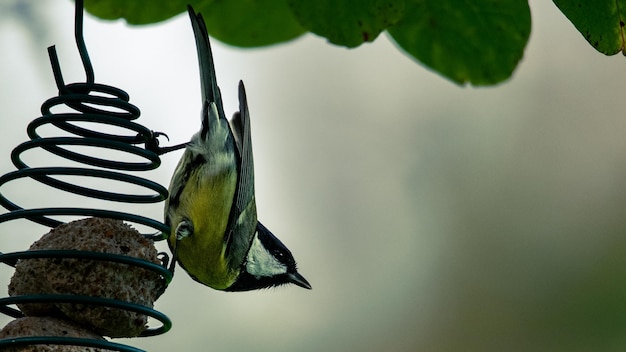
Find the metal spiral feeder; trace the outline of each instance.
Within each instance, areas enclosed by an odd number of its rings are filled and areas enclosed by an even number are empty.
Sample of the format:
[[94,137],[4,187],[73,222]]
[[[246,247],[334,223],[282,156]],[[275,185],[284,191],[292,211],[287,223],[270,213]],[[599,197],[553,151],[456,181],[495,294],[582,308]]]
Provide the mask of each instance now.
[[[64,84],[59,63],[54,46],[47,48],[59,95],[44,102],[41,108],[42,115],[28,124],[27,131],[30,140],[19,145],[11,152],[11,159],[17,170],[0,176],[0,190],[3,185],[19,178],[30,178],[51,187],[82,196],[115,202],[138,203],[157,203],[167,199],[168,193],[166,188],[147,179],[111,170],[134,171],[146,171],[156,169],[160,164],[159,155],[168,149],[158,147],[157,137],[162,134],[153,132],[145,127],[131,121],[139,118],[140,110],[129,102],[129,95],[122,90],[111,86],[94,83],[94,74],[85,45],[82,32],[83,22],[83,0],[77,0],[75,10],[75,38],[86,75],[86,83]],[[0,215],[0,223],[18,219],[27,219],[36,223],[53,228],[63,223],[48,217],[64,215],[97,217],[123,220],[144,225],[154,229],[156,234],[147,234],[143,236],[155,241],[164,240],[162,233],[170,233],[169,227],[158,221],[138,215],[108,210],[67,207],[24,209],[8,199],[0,192],[0,204],[11,212]],[[160,322],[161,326],[148,328],[139,336],[151,336],[166,333],[171,327],[171,321],[167,316],[151,308],[133,303],[99,297],[68,295],[39,294],[0,298],[0,312],[14,318],[19,318],[25,315],[19,310],[8,306],[26,303],[80,303],[121,309],[147,315]],[[172,273],[166,269],[167,263],[160,265],[141,259],[127,256],[86,251],[66,250],[41,250],[0,254],[0,262],[14,267],[18,259],[43,258],[74,258],[116,262],[149,270],[161,276],[165,286],[172,280]],[[54,337],[21,337],[0,340],[0,348],[46,344],[93,347],[121,351],[142,351],[136,348],[108,341],[84,338]],[[59,180],[57,176],[78,176],[113,180],[132,184],[152,190],[154,194],[146,195],[124,194],[84,187]],[[101,168],[99,169],[72,167],[30,167],[22,159],[22,153],[35,148],[39,148],[63,158],[82,164]],[[103,148],[119,151],[141,157],[146,162],[125,162],[98,158],[68,150],[66,146],[83,146]],[[86,122],[126,129],[133,133],[126,136],[104,133],[77,126],[74,122]],[[38,134],[38,128],[49,124],[76,136],[45,138]],[[59,106],[66,106],[77,112],[53,114],[50,109]]]

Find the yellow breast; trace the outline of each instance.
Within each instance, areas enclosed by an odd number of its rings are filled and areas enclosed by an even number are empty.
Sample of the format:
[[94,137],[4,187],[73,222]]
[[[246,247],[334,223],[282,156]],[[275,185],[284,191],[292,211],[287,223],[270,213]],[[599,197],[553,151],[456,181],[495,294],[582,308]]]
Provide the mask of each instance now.
[[[181,194],[179,207],[175,218],[171,219],[172,233],[169,239],[172,248],[178,245],[177,252],[178,259],[186,271],[198,281],[215,289],[226,289],[236,280],[238,273],[238,268],[228,268],[224,255],[226,246],[224,239],[236,187],[237,178],[236,171],[229,169],[211,174],[205,174],[211,171],[204,168],[199,168],[194,171]],[[194,230],[192,235],[177,242],[176,244],[175,228],[185,218],[191,220]]]

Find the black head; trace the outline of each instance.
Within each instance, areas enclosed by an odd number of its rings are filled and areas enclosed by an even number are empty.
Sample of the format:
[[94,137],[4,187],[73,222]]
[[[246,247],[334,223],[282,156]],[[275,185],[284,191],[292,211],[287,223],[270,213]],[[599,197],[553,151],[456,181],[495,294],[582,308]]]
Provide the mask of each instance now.
[[296,263],[289,249],[264,226],[259,221],[257,224],[257,230],[245,261],[242,266],[241,274],[235,283],[226,290],[229,291],[245,291],[273,287],[291,283],[310,290],[311,286],[305,278],[297,272]]

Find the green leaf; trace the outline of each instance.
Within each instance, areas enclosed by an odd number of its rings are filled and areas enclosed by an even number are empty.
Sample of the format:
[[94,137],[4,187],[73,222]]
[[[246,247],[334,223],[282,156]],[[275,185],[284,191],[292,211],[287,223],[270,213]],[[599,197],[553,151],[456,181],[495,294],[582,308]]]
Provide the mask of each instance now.
[[244,47],[263,46],[287,41],[295,38],[306,32],[300,25],[289,8],[287,0],[215,0],[209,4],[195,7],[196,11],[202,13],[210,34],[221,41],[236,46]]
[[626,14],[626,0],[553,0],[555,4],[572,23],[590,44],[598,51],[607,55],[613,55],[621,51],[626,55],[626,32],[625,28]]
[[129,24],[138,25],[150,24],[166,20],[179,14],[186,10],[186,6],[188,2],[196,3],[205,2],[210,2],[213,0],[205,1],[195,1],[171,0],[165,1],[143,0],[85,0],[84,6],[86,11],[99,18],[109,20],[114,20],[124,18]]
[[290,0],[289,4],[295,16],[303,27],[314,33],[326,38],[332,43],[348,47],[355,47],[365,42],[370,42],[375,40],[379,34],[391,25],[395,24],[401,17],[404,10],[404,0]]
[[531,27],[530,10],[526,0],[407,0],[404,18],[388,30],[390,34],[399,46],[422,63],[459,84],[469,82],[475,85],[485,85],[498,83],[509,78],[521,59],[530,34]]
[[186,11],[188,3],[192,5],[196,12],[202,13],[210,35],[227,44],[243,47],[263,46],[291,40],[306,32],[300,25],[292,13],[286,0],[169,0],[165,1],[145,0],[85,0],[85,9],[94,16],[104,19],[113,20],[123,18],[130,24],[136,25],[149,24],[165,20]]

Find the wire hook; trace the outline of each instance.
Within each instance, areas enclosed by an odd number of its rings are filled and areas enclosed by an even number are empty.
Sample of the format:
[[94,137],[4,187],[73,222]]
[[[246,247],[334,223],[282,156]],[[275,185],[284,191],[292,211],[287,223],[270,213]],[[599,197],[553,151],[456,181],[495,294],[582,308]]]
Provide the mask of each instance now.
[[83,14],[84,0],[76,0],[75,7],[75,39],[80,56],[85,70],[86,78],[86,82],[89,84],[93,84],[95,80],[93,67],[89,57],[84,39],[83,32]]

